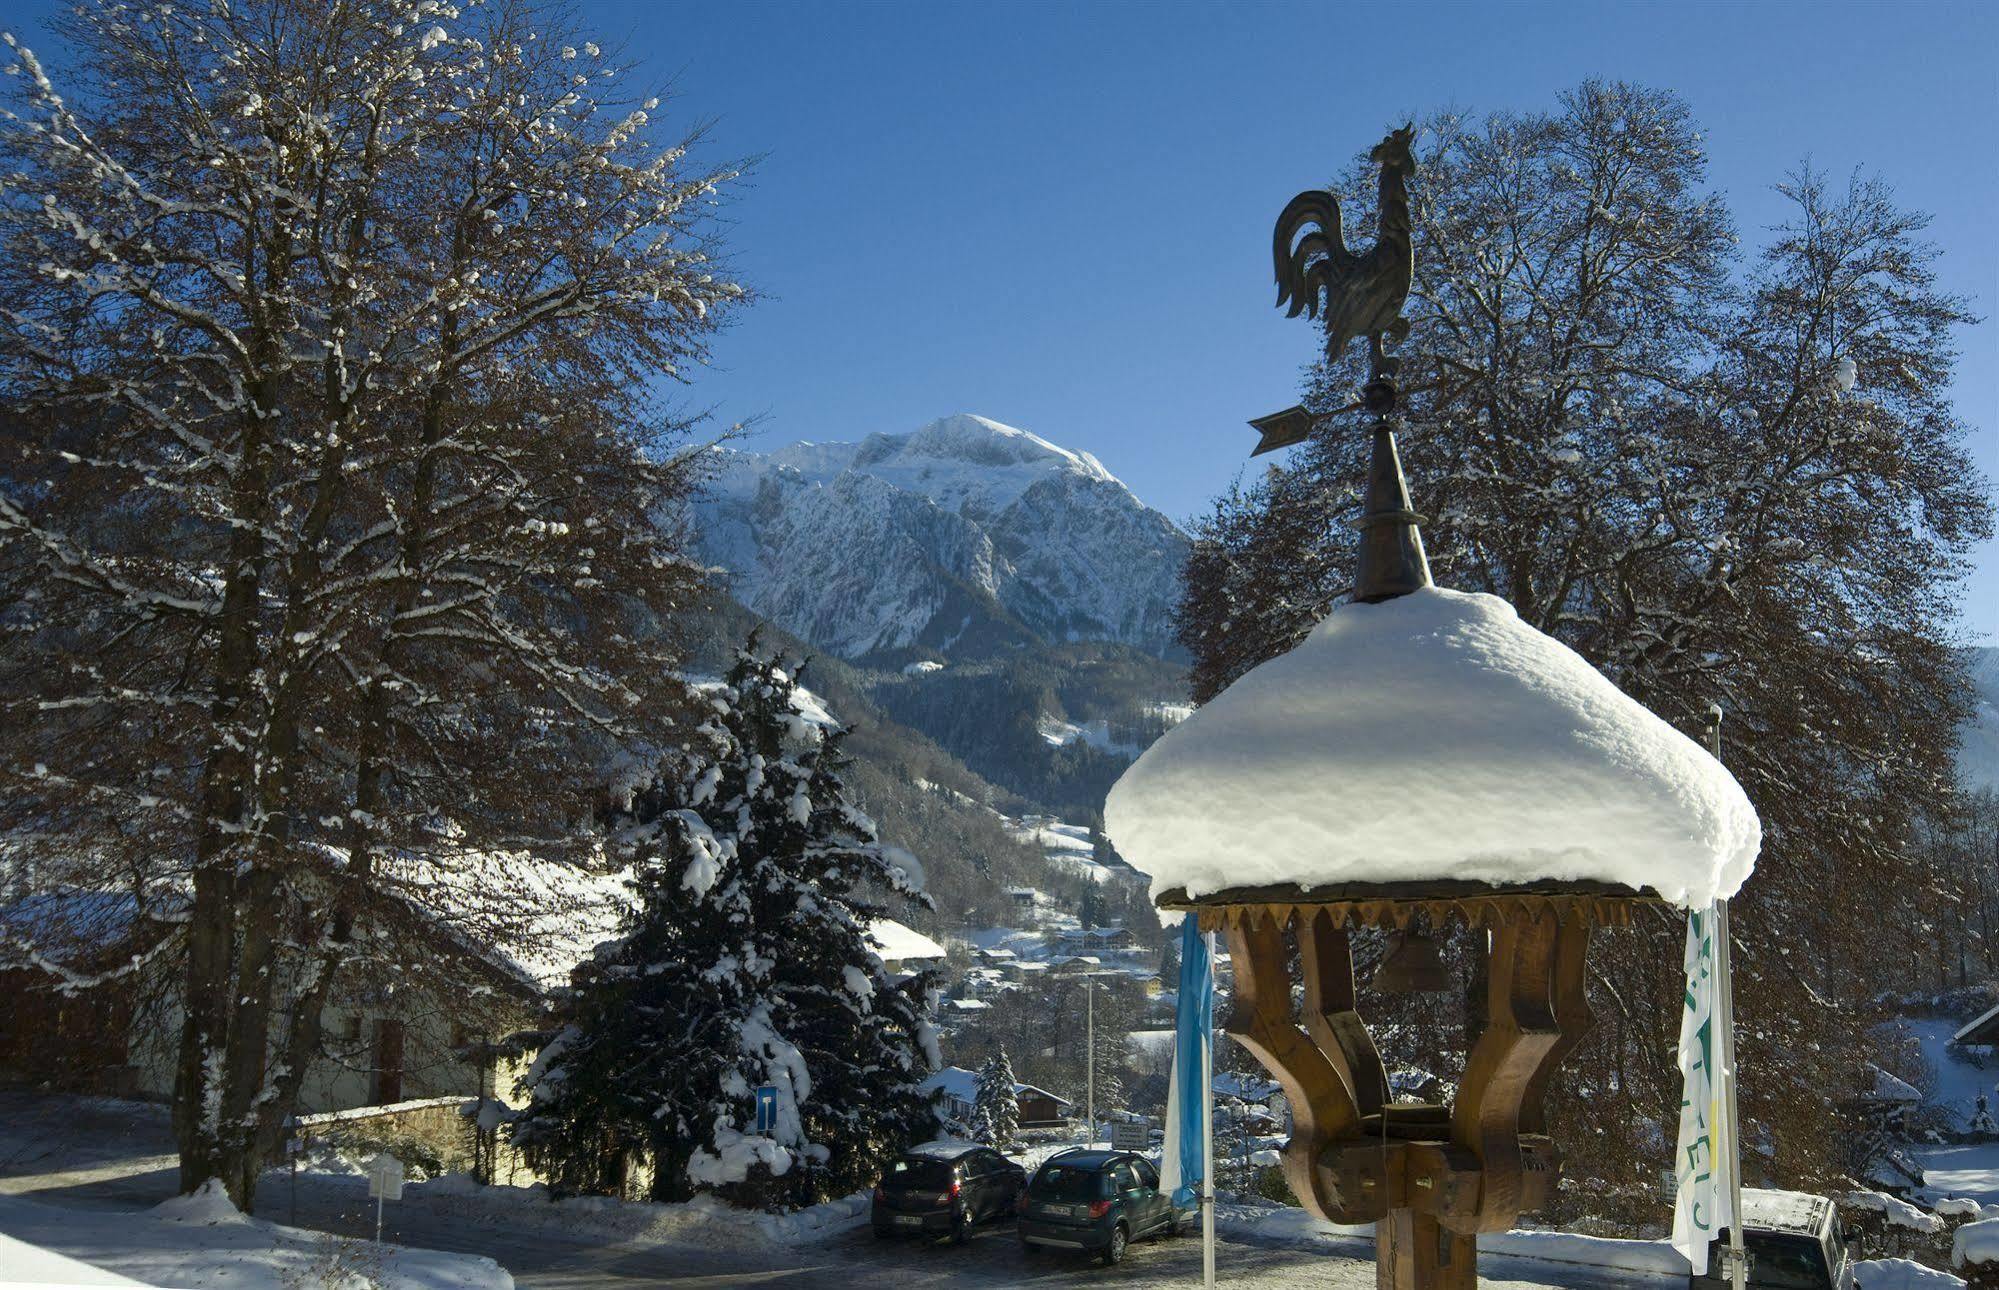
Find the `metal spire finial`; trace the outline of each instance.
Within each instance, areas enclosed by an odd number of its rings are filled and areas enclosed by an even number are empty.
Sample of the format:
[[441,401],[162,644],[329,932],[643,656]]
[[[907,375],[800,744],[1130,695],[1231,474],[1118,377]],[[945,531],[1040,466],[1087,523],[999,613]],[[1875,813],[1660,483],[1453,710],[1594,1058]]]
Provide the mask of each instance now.
[[1425,517],[1413,510],[1394,435],[1395,419],[1392,413],[1396,394],[1392,377],[1379,375],[1367,385],[1372,407],[1378,391],[1385,387],[1378,400],[1387,405],[1375,422],[1363,514],[1353,524],[1360,531],[1353,599],[1363,603],[1379,603],[1433,585],[1419,527]]

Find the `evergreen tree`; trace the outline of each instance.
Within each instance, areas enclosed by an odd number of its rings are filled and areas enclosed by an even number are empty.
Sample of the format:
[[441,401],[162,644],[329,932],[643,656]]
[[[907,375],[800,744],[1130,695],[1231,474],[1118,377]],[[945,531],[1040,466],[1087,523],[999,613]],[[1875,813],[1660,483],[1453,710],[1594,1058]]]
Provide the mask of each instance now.
[[971,1120],[971,1135],[977,1140],[1002,1149],[1011,1144],[1018,1131],[1019,1111],[1015,1077],[1005,1050],[1002,1045],[982,1063],[979,1073],[975,1102]]
[[[575,988],[564,1023],[522,1083],[534,1101],[515,1126],[515,1140],[536,1165],[569,1190],[611,1190],[633,1156],[651,1165],[651,1198],[676,1201],[709,1189],[738,1204],[780,1210],[850,1193],[876,1177],[891,1155],[927,1129],[931,1110],[918,1085],[940,1062],[925,1008],[929,974],[892,980],[866,937],[883,895],[927,905],[914,858],[880,843],[874,823],[849,802],[841,779],[843,731],[802,714],[797,684],[776,659],[759,656],[754,636],[722,685],[699,696],[710,710],[693,743],[633,794],[619,836],[634,851],[635,908],[621,938],[601,948]],[[757,1129],[756,1089],[776,1088],[775,1124]]]

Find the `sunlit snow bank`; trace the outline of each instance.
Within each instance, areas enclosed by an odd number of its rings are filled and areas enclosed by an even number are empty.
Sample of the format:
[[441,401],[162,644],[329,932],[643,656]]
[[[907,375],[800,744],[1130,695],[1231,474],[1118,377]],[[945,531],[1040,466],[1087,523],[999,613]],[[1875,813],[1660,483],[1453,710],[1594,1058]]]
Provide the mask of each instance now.
[[1999,1218],[1967,1223],[1959,1227],[1953,1235],[1952,1266],[1962,1268],[1971,1265],[1999,1263]]
[[678,1204],[623,1201],[605,1197],[573,1197],[551,1202],[545,1187],[482,1186],[459,1173],[407,1187],[405,1197],[440,1214],[447,1214],[477,1225],[548,1231],[551,1236],[574,1241],[611,1241],[668,1245],[730,1246],[814,1244],[852,1230],[868,1222],[870,1193],[862,1192],[787,1214],[770,1214],[736,1208],[708,1195]]
[[0,1196],[0,1282],[280,1290],[300,1286],[368,1286],[388,1290],[513,1290],[513,1277],[491,1259],[341,1238],[282,1226],[240,1215],[217,1190],[174,1199],[147,1213],[71,1209]]
[[[1623,1274],[1677,1278],[1683,1283],[1690,1270],[1686,1259],[1667,1242],[1603,1238],[1551,1231],[1518,1230],[1501,1233],[1481,1233],[1476,1240],[1481,1257],[1519,1259],[1602,1268]],[[1217,1233],[1234,1241],[1360,1258],[1373,1258],[1375,1243],[1373,1226],[1332,1224],[1295,1207],[1263,1208],[1226,1204],[1217,1206]]]
[[1855,1281],[1860,1290],[1957,1290],[1967,1284],[1964,1279],[1905,1258],[1892,1258],[1862,1261],[1854,1264]]
[[1944,1223],[1941,1218],[1899,1198],[1871,1190],[1859,1190],[1847,1194],[1843,1203],[1852,1208],[1869,1210],[1882,1214],[1888,1224],[1925,1234],[1935,1234],[1943,1231]]
[[1502,598],[1432,588],[1378,604],[1347,604],[1333,611],[1297,648],[1252,670],[1156,742],[1112,789],[1105,810],[1106,830],[1122,856],[1153,879],[1153,893],[1180,886],[1196,896],[1231,887],[1294,883],[1304,886],[1461,878],[1496,883],[1591,880],[1647,889],[1685,906],[1732,894],[1749,874],[1760,845],[1760,822],[1735,778],[1700,746],[1617,689],[1574,651],[1524,623]]

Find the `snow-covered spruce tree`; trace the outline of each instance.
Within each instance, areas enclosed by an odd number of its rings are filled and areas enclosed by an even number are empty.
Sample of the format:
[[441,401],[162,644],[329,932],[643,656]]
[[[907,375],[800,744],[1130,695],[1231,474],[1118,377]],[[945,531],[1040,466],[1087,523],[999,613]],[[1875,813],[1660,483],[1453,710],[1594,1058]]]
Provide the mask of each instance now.
[[970,1133],[976,1140],[1001,1148],[1011,1145],[1018,1133],[1019,1109],[1015,1077],[1004,1047],[1000,1047],[980,1065]]
[[[1879,181],[1857,180],[1840,192],[1808,172],[1779,185],[1792,213],[1752,260],[1742,258],[1722,197],[1706,188],[1702,135],[1683,103],[1667,92],[1589,82],[1547,113],[1443,114],[1423,124],[1415,205],[1416,273],[1403,352],[1408,428],[1400,443],[1439,583],[1507,597],[1525,620],[1571,645],[1635,697],[1692,735],[1714,703],[1726,709],[1724,757],[1763,815],[1766,849],[1734,913],[1747,1133],[1767,1137],[1783,1176],[1805,1178],[1829,1169],[1825,1089],[1843,1086],[1885,930],[1920,945],[1927,876],[1908,846],[1921,819],[1938,816],[1952,789],[1951,750],[1967,696],[1950,634],[1967,549],[1991,530],[1991,507],[1951,403],[1952,329],[1966,319],[1963,304],[1937,289],[1921,216],[1899,209]],[[1327,416],[1292,460],[1225,496],[1197,531],[1180,612],[1198,701],[1292,644],[1345,593],[1368,440],[1352,412]],[[1660,917],[1600,938],[1592,952],[1595,1029],[1555,1092],[1574,1177],[1600,1194],[1619,1186],[1644,1203],[1680,1093],[1670,1045],[1679,1009],[1680,920]],[[1326,415],[1354,400],[1366,360],[1357,348],[1308,378],[1307,403]],[[1348,172],[1349,212],[1372,211],[1371,178]],[[1591,1089],[1586,1115],[1566,1090]]]
[[[523,1084],[532,1101],[514,1128],[514,1139],[535,1162],[574,1189],[603,1189],[606,1160],[628,1152],[651,1167],[651,1198],[670,1202],[709,1190],[744,1206],[781,1210],[847,1194],[872,1181],[895,1151],[928,1132],[932,1112],[918,1086],[940,1062],[927,1010],[934,984],[927,973],[894,980],[867,938],[867,926],[889,903],[927,903],[915,859],[880,842],[874,824],[849,801],[841,779],[843,731],[802,715],[796,669],[760,653],[753,638],[721,685],[704,693],[709,710],[692,743],[634,795],[619,840],[637,854],[636,907],[623,934],[586,966],[554,1039]],[[777,1089],[776,1123],[758,1133],[754,1093],[765,1086]]]
[[[691,169],[681,141],[657,141],[651,102],[611,98],[616,67],[533,3],[458,9],[437,0],[249,1],[226,5],[82,3],[59,25],[71,58],[62,92],[27,50],[16,49],[0,137],[0,370],[9,424],[0,442],[0,778],[0,826],[63,842],[32,849],[30,885],[120,893],[172,905],[184,1016],[175,1103],[184,1189],[216,1177],[245,1205],[321,1042],[321,1006],[340,982],[373,970],[450,991],[456,969],[524,909],[497,850],[587,851],[573,826],[616,748],[668,746],[678,690],[667,623],[698,580],[652,516],[687,490],[691,471],[644,391],[688,362],[739,290],[718,274],[700,222],[725,174]],[[66,989],[95,979],[13,936],[0,952],[42,967]],[[359,948],[352,930],[373,912],[416,934]]]

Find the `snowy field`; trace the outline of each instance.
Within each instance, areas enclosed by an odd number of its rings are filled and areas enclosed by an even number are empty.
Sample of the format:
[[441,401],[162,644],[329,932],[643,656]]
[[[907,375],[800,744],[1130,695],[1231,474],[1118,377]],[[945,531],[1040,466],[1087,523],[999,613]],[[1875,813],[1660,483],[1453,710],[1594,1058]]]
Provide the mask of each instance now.
[[[0,1284],[55,1278],[67,1257],[99,1279],[78,1281],[73,1265],[65,1274],[73,1283],[238,1287],[368,1284],[339,1278],[350,1271],[397,1290],[467,1290],[514,1285],[530,1290],[610,1286],[820,1285],[859,1279],[874,1287],[1116,1285],[1143,1287],[1199,1283],[1199,1243],[1188,1238],[1142,1243],[1114,1270],[1077,1257],[1024,1253],[1007,1226],[983,1228],[963,1246],[876,1241],[858,1204],[834,1203],[812,1216],[776,1220],[703,1206],[626,1205],[590,1199],[554,1205],[527,1189],[477,1188],[454,1178],[408,1187],[404,1201],[388,1205],[384,1232],[394,1248],[378,1255],[370,1240],[374,1213],[361,1178],[335,1173],[265,1176],[256,1221],[172,1199],[175,1175],[163,1109],[113,1101],[0,1095],[0,1235]],[[1221,1211],[1219,1261],[1226,1284],[1258,1290],[1297,1286],[1364,1290],[1374,1284],[1371,1239],[1312,1221],[1299,1211],[1226,1206]],[[1481,1258],[1482,1285],[1662,1289],[1685,1281],[1638,1271],[1664,1258],[1655,1242],[1596,1243],[1528,1236],[1529,1259],[1512,1245]],[[1548,1262],[1580,1251],[1597,1264]]]
[[515,1280],[491,1259],[474,1255],[376,1244],[368,1240],[289,1228],[238,1213],[223,1195],[200,1193],[170,1199],[144,1213],[83,1209],[0,1196],[0,1284],[42,1282],[59,1285],[142,1285],[227,1290],[289,1290],[293,1287],[379,1288],[383,1290],[513,1290]]
[[[1999,1112],[1999,1063],[1981,1064],[1948,1047],[1948,1041],[1962,1023],[1954,1019],[1910,1018],[1893,1024],[1914,1039],[1935,1075],[1932,1083],[1924,1089],[1926,1102],[1947,1112],[1955,1128],[1967,1128],[1981,1093],[1986,1095],[1994,1112]],[[1999,1142],[1955,1145],[1913,1145],[1908,1152],[1923,1168],[1928,1191],[1939,1196],[1963,1197],[1985,1205],[1999,1205]]]

